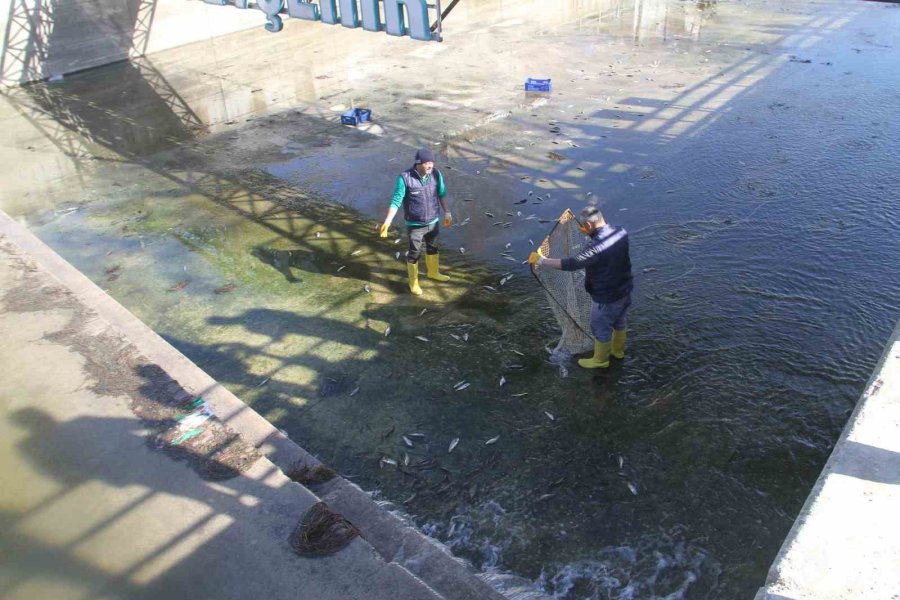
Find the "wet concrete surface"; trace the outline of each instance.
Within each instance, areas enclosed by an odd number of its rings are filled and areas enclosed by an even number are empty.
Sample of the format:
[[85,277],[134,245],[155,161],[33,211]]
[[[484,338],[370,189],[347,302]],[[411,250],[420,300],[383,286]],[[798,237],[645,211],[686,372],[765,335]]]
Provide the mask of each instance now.
[[[288,541],[304,513],[320,500],[308,490],[290,481],[275,465],[251,451],[246,462],[238,466],[228,448],[244,442],[232,429],[224,439],[206,421],[203,434],[181,442],[161,432],[161,423],[174,421],[173,409],[188,395],[170,375],[181,365],[158,366],[140,353],[149,346],[147,337],[134,339],[96,313],[99,303],[82,303],[92,290],[74,289],[12,240],[23,238],[0,221],[0,363],[3,375],[0,379],[0,468],[4,482],[1,492],[0,583],[5,598],[58,600],[78,598],[242,598],[249,597],[326,599],[415,598],[433,600],[446,599],[396,563],[385,561],[370,544],[357,536],[337,553],[310,560],[294,554]],[[203,438],[216,443],[217,453],[204,448]]]
[[[3,206],[177,347],[322,460],[411,514],[422,528],[486,571],[523,575],[559,598],[748,597],[756,590],[837,437],[897,316],[896,225],[897,71],[893,69],[900,9],[880,3],[569,2],[559,14],[535,18],[536,3],[463,3],[447,22],[444,44],[426,44],[296,22],[276,37],[246,32],[44,85],[14,90],[6,97]],[[563,210],[593,203],[631,231],[637,287],[628,360],[600,377],[547,364],[545,350],[558,334],[542,293],[521,261]],[[403,241],[379,240],[370,233],[385,209],[394,178],[423,143],[434,147],[447,178],[457,224],[441,234],[449,284],[426,283],[422,300],[405,295]],[[352,104],[372,107],[376,122],[358,130],[337,125],[339,112]],[[525,77],[553,77],[552,94],[525,94],[520,87]],[[311,58],[285,70],[280,46]],[[382,457],[403,462],[408,454],[412,469],[383,468]],[[473,384],[462,393],[452,389],[461,379]],[[455,436],[462,440],[452,455],[445,450]]]

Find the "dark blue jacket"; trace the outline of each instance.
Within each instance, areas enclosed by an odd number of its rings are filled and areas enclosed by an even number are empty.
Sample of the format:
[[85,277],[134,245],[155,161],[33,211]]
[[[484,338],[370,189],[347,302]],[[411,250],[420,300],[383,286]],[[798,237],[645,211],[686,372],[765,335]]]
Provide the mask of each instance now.
[[611,303],[621,299],[633,290],[633,280],[629,252],[628,233],[621,227],[606,224],[593,235],[589,247],[574,257],[561,259],[561,269],[567,272],[585,268],[585,288],[595,302],[601,304]]
[[441,209],[439,201],[438,182],[441,176],[437,169],[433,170],[426,183],[423,183],[421,177],[414,166],[401,174],[406,189],[403,201],[404,217],[407,222],[413,222],[428,224],[437,219],[441,216]]

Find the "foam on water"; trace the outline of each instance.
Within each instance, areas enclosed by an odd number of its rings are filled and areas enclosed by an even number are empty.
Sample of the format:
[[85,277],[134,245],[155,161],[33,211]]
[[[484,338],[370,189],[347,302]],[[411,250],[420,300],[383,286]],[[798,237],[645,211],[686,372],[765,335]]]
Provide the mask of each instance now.
[[677,539],[676,534],[662,533],[658,536],[646,536],[632,546],[609,547],[587,559],[543,570],[536,583],[538,588],[556,600],[586,599],[645,600],[683,600],[692,586],[702,579],[704,588],[715,584],[720,569],[703,549],[687,541]]

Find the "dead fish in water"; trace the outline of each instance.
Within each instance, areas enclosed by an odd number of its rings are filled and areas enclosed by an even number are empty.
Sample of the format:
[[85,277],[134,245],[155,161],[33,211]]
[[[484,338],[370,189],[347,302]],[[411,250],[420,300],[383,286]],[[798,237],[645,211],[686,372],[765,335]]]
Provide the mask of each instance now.
[[352,252],[351,251],[350,257],[355,256],[361,253],[363,251],[361,250],[356,250]]
[[321,234],[321,232],[316,232],[315,236],[316,238],[320,238]]
[[506,216],[510,216],[513,217],[517,215],[514,214],[509,212],[505,212]]
[[622,469],[624,464],[624,459],[621,455],[617,457],[617,458],[619,469]]
[[456,438],[455,438],[451,441],[448,449],[448,453],[451,453],[457,446],[459,442],[460,441],[458,437]]
[[236,284],[231,283],[224,286],[214,289],[214,293],[219,295],[231,292],[237,288]]
[[425,342],[429,342],[429,339],[423,336],[415,336],[416,339]]
[[346,265],[342,265],[344,266],[339,267],[336,272],[339,273],[346,268]]
[[401,436],[403,441],[406,446],[411,448],[413,447],[413,443],[408,437],[404,435],[405,436]]
[[393,459],[385,457],[382,457],[379,462],[380,462],[380,466],[382,469],[385,464],[395,466],[397,466],[397,461]]
[[555,421],[555,416],[549,412],[548,411],[544,411],[545,415],[552,421]]
[[505,378],[505,376],[501,376],[500,380],[499,381],[499,387],[501,387],[507,383],[507,381]]
[[516,354],[524,357],[525,355],[525,354],[516,350],[512,350],[512,352]]
[[402,240],[402,238],[398,238],[394,240],[394,243],[395,245],[400,243]]
[[516,202],[514,204],[520,205],[523,204],[527,203],[527,198],[526,198]]
[[409,466],[410,462],[410,459],[408,453],[404,453],[404,457],[403,462],[404,466]]
[[499,440],[501,436],[499,435],[498,435],[494,437],[487,440],[484,445],[491,445],[495,443]]
[[408,437],[424,438],[426,434],[422,433],[407,433]]
[[531,246],[534,246],[534,242],[530,239],[528,241]]
[[468,383],[464,383],[464,384],[456,388],[455,387],[455,391],[462,391],[468,388],[472,384]]
[[364,291],[367,293],[371,293],[371,287],[367,284],[365,285],[364,286]]
[[496,293],[497,289],[493,287],[488,285],[484,285],[483,288]]
[[494,218],[494,214],[493,214],[489,212],[484,212],[485,216],[486,216],[490,218]]
[[258,384],[257,385],[256,387],[261,387],[263,386],[270,381],[270,377],[267,377]]
[[548,500],[556,496],[556,493],[548,493],[540,496],[537,500],[537,502],[544,502],[542,501]]
[[589,191],[588,193],[587,191],[586,197],[590,197],[592,194],[593,193]]
[[459,250],[459,251],[461,254],[465,254],[466,250],[464,247],[460,247]]
[[389,325],[385,328],[384,332],[384,336],[387,337],[391,332],[391,328]]
[[560,485],[565,481],[566,477],[564,476],[559,479],[551,483],[549,487],[556,487]]
[[395,259],[399,260],[400,258],[401,253],[399,251],[395,253]]
[[427,308],[423,308],[421,312],[420,312],[418,316],[420,317],[424,315],[427,311]]
[[517,397],[515,398],[527,396],[529,394],[526,392],[524,393],[522,393],[512,394],[511,397]]
[[453,386],[455,390],[457,388],[458,388],[467,382],[465,381],[467,380],[462,380],[458,382]]
[[349,396],[352,397],[356,395],[359,392],[360,388],[361,387],[356,387],[350,392]]
[[451,337],[458,341],[461,341],[461,339],[460,337],[456,335],[451,333],[450,336]]
[[627,482],[627,486],[633,495],[638,495],[638,491],[636,485],[630,482]]
[[469,338],[469,334],[468,333],[464,333],[463,337],[463,341],[466,342],[467,342]]
[[657,268],[649,267],[647,268],[642,269],[642,273],[648,273],[652,272],[657,271]]
[[189,280],[185,280],[180,282],[169,288],[168,289],[167,291],[172,292],[183,290],[190,282]]
[[511,243],[506,243],[505,246],[506,249],[509,249],[511,247]]

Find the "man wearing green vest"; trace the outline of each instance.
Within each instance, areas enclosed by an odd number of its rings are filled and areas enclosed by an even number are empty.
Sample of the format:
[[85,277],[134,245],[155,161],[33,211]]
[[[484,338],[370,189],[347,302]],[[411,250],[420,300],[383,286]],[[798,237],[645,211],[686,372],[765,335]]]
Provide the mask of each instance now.
[[418,280],[418,262],[423,242],[426,249],[426,265],[428,278],[438,281],[449,281],[449,277],[439,272],[439,252],[436,244],[442,213],[444,227],[452,226],[452,216],[446,201],[446,190],[442,175],[434,166],[435,159],[433,153],[425,147],[416,153],[414,166],[398,175],[393,196],[386,218],[379,228],[379,236],[384,239],[395,216],[402,205],[409,239],[409,248],[407,256],[409,287],[412,294],[419,295],[423,293]]

